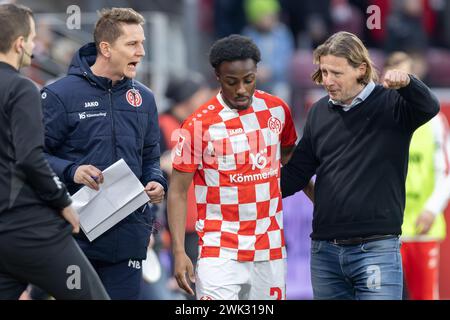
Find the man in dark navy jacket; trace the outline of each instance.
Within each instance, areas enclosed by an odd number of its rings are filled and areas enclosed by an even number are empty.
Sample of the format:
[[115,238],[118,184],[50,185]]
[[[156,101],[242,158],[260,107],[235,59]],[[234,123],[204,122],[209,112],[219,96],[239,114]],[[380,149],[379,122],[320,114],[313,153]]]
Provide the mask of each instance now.
[[[66,184],[71,195],[84,185],[96,190],[103,181],[102,170],[122,158],[144,185],[152,203],[162,202],[167,186],[159,166],[159,130],[156,105],[153,93],[142,84],[134,80],[137,65],[145,54],[143,43],[145,39],[143,28],[144,18],[132,9],[115,8],[103,10],[94,30],[94,43],[90,43],[81,48],[73,59],[67,76],[43,89],[41,94],[44,110],[45,132],[45,145],[48,159],[53,169]],[[145,210],[137,210],[90,244],[84,234],[78,238],[79,244],[93,264],[112,299],[138,299],[141,280],[141,261],[146,258],[146,253],[152,226],[150,211],[146,205]]]
[[312,239],[311,274],[314,298],[319,299],[402,299],[402,270],[399,243],[405,203],[405,184],[410,140],[414,131],[438,113],[440,104],[428,87],[413,76],[398,70],[386,72],[381,85],[376,85],[377,76],[366,48],[356,36],[347,32],[339,32],[331,37],[314,51],[314,60],[320,66],[313,76],[313,80],[323,85],[329,94],[314,104],[309,112],[303,135],[289,163],[282,168],[281,183],[283,198],[304,188],[312,176],[316,173]]

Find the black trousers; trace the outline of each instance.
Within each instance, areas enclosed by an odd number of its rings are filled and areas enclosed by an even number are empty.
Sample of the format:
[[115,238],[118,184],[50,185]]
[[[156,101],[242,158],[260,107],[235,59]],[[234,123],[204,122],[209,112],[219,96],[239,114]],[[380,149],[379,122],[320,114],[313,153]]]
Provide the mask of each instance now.
[[36,285],[57,299],[69,300],[88,299],[103,300],[109,298],[96,272],[71,235],[71,227],[61,218],[52,221],[7,232],[0,233],[0,299],[18,299],[29,283]]

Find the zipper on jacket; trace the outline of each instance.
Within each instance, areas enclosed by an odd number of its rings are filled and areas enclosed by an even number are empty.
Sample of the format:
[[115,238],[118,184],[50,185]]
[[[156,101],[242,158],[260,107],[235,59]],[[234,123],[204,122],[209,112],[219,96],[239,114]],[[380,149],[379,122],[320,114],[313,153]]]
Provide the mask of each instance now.
[[91,85],[96,86],[98,85],[93,81],[91,80],[87,72],[83,72],[83,75]]
[[115,128],[114,115],[113,108],[112,95],[112,91],[110,87],[108,90],[109,94],[110,106],[111,120],[111,124],[112,142],[112,148],[113,164],[116,160],[117,161],[116,147]]
[[[112,149],[113,163],[117,161],[116,143],[115,130],[115,125],[113,107],[112,90],[111,86],[108,90],[110,103],[111,122],[112,142]],[[113,242],[114,240],[112,247],[111,246],[112,252],[113,261],[116,261],[118,252],[118,247],[119,237],[118,228],[114,233],[113,238],[114,236]]]

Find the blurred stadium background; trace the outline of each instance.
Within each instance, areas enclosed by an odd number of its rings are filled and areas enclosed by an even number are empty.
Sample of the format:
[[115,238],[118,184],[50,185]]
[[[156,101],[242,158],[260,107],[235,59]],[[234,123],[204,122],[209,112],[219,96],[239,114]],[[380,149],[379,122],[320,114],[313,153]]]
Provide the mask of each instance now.
[[[160,112],[167,111],[170,103],[165,95],[169,81],[174,75],[189,77],[192,72],[203,74],[212,88],[217,86],[208,62],[208,48],[215,39],[234,33],[243,33],[257,38],[261,34],[257,31],[263,29],[272,36],[270,42],[261,39],[262,55],[260,88],[266,89],[285,98],[290,103],[300,132],[308,106],[325,93],[312,82],[310,76],[314,68],[312,61],[312,50],[334,32],[344,30],[357,34],[370,49],[371,55],[380,72],[388,53],[399,50],[409,52],[415,59],[415,72],[432,88],[440,100],[443,113],[450,119],[450,0],[280,0],[274,5],[271,0],[263,0],[258,4],[246,4],[244,0],[150,0],[146,1],[130,0],[56,0],[1,1],[14,2],[28,6],[33,9],[37,23],[37,34],[33,65],[23,71],[40,86],[65,74],[73,53],[83,44],[92,40],[92,32],[97,16],[96,10],[106,7],[132,7],[146,17],[146,56],[140,67],[138,79],[146,84],[155,92]],[[450,240],[442,244],[441,263],[441,299],[450,299]],[[66,9],[71,5],[77,5],[81,11],[80,29],[69,29],[66,24],[69,16]],[[375,17],[367,9],[374,4],[380,9],[380,17]],[[368,19],[379,18],[379,28],[368,28]],[[275,21],[263,21],[266,13],[275,13]],[[450,209],[446,210],[446,216],[450,222]],[[276,29],[282,24],[281,30]]]

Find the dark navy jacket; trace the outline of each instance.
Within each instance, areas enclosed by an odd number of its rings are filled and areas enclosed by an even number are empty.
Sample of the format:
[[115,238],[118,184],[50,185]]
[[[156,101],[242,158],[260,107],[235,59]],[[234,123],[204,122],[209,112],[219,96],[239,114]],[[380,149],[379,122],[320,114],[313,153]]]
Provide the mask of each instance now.
[[[56,173],[65,183],[70,193],[74,193],[83,186],[73,182],[75,170],[81,165],[89,164],[103,170],[122,157],[144,186],[150,181],[160,182],[167,190],[167,185],[159,166],[160,149],[159,144],[159,130],[157,110],[153,93],[146,87],[137,81],[125,78],[112,86],[111,79],[95,76],[90,69],[96,58],[96,47],[92,42],[82,47],[74,56],[67,76],[45,87],[41,93],[45,127],[45,148],[47,159]],[[114,262],[130,259],[145,259],[152,221],[150,210],[146,209],[143,213],[139,209],[90,244],[84,234],[76,237],[85,254],[91,259]]]

